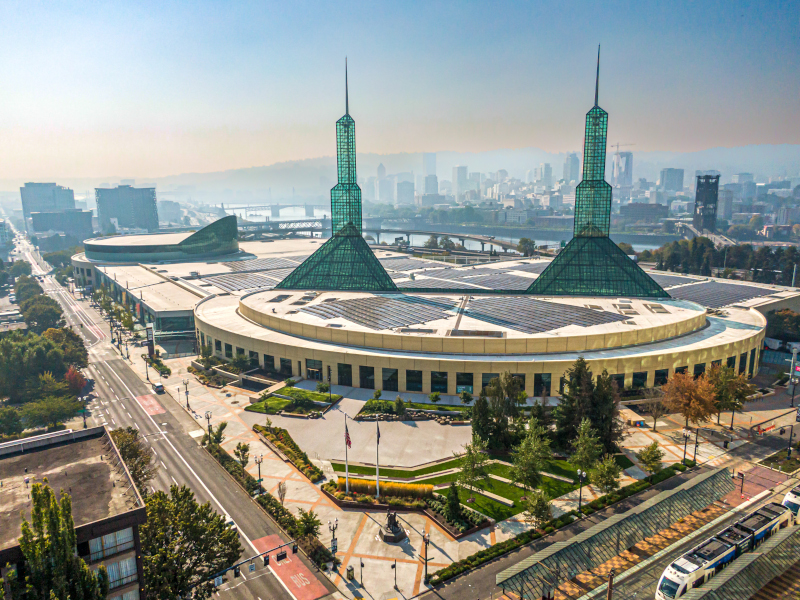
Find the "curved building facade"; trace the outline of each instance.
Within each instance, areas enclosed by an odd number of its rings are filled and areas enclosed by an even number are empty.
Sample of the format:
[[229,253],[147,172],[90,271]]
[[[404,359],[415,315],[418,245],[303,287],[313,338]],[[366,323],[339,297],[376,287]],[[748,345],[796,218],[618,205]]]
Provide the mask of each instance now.
[[188,261],[235,253],[239,250],[238,242],[237,219],[235,215],[229,215],[212,223],[193,233],[169,233],[121,236],[89,239],[84,242],[85,256],[88,261],[114,263],[145,263],[165,261]]

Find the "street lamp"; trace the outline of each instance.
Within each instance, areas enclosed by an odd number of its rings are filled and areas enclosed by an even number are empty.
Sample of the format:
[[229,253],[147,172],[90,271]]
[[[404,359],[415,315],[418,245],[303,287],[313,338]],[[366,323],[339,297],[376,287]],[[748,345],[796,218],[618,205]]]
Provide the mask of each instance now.
[[332,403],[332,395],[331,384],[332,380],[331,371],[331,367],[329,364],[327,367],[327,379],[329,390],[329,403]]
[[398,590],[396,580],[397,574],[397,570],[396,568],[397,562],[395,558],[394,564],[390,566],[393,569],[394,573],[394,589]]
[[682,462],[685,466],[688,439],[692,433],[686,429],[683,429],[682,434],[684,438],[684,452]]
[[695,431],[695,444],[693,458],[695,465],[695,467],[698,463],[697,455],[698,447],[698,442],[699,426],[698,426]]
[[209,440],[209,443],[211,443],[211,427],[210,422],[212,415],[211,411],[206,411],[205,414],[205,418],[207,419]]
[[332,535],[331,544],[331,551],[335,554],[338,548],[338,545],[336,537],[336,531],[338,528],[338,517],[332,522],[328,519],[328,528]]
[[259,456],[254,457],[254,462],[257,464],[258,468],[258,479],[257,483],[259,484],[259,493],[263,489],[261,484],[262,480],[261,475],[260,466],[263,461],[263,455],[259,455]]
[[430,542],[430,533],[423,533],[422,537],[425,549],[425,553],[424,562],[425,563],[424,582],[427,583],[428,579],[428,569],[427,567],[429,559],[429,553],[428,549]]
[[577,472],[580,487],[579,488],[579,505],[578,510],[579,514],[578,517],[582,519],[582,514],[581,510],[582,504],[582,486],[587,476],[587,472],[583,471],[579,469]]
[[147,381],[150,381],[149,376],[149,371],[147,359],[145,359],[146,377]]
[[191,410],[190,408],[189,401],[188,382],[189,382],[187,378],[183,379],[183,381],[185,388],[186,402],[186,406],[187,410]]

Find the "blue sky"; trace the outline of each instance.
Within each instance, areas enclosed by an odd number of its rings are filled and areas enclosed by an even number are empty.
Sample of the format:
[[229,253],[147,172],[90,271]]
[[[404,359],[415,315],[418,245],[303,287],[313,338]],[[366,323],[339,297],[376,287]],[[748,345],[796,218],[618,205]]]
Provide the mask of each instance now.
[[610,114],[609,142],[635,143],[631,150],[691,151],[720,146],[800,142],[800,1],[522,2],[162,2],[28,2],[4,2],[0,8],[0,178],[116,175],[143,177],[254,166],[334,154],[333,124],[344,109],[343,62],[349,56],[351,112],[357,123],[359,152],[477,151],[534,146],[551,152],[579,149],[582,142],[583,115],[592,105],[596,46],[602,44],[600,103]]

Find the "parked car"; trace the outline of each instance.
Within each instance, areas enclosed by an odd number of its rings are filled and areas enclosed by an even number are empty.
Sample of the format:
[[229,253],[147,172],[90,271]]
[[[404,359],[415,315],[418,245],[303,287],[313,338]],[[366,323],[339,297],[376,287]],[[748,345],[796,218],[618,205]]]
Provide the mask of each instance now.
[[165,389],[163,385],[163,384],[157,382],[152,384],[152,388],[155,393],[160,394],[164,393]]

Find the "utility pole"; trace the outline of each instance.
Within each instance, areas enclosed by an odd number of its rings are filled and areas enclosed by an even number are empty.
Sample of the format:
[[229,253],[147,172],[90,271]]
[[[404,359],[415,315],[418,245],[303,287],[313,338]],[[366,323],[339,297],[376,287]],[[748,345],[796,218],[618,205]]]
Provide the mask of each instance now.
[[613,596],[613,587],[615,572],[613,569],[609,572],[608,576],[607,595],[606,600],[612,600]]

